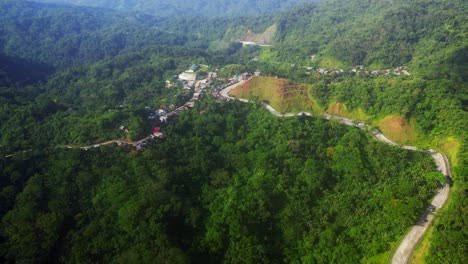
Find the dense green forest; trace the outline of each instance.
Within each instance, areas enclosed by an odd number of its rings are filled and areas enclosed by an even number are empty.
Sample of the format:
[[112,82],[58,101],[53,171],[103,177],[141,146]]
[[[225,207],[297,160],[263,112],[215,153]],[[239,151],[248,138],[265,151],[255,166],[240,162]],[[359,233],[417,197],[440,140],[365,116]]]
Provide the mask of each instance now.
[[[434,164],[426,154],[400,150],[375,141],[357,129],[315,118],[276,119],[259,105],[248,106],[235,102],[221,105],[209,100],[192,111],[183,113],[166,128],[168,138],[143,153],[129,153],[114,147],[105,147],[88,152],[51,149],[30,153],[28,159],[2,160],[1,167],[4,174],[3,232],[4,240],[2,248],[5,259],[26,263],[56,261],[87,263],[98,262],[213,263],[226,262],[265,263],[297,262],[320,263],[365,261],[374,256],[387,252],[414,222],[443,179],[439,173],[434,173]],[[22,184],[22,191],[16,196]]]
[[3,87],[0,95],[1,105],[0,119],[3,127],[0,144],[5,146],[4,150],[14,151],[34,147],[65,144],[76,144],[91,143],[98,139],[102,140],[126,137],[117,128],[122,125],[130,128],[132,138],[138,138],[148,131],[144,121],[146,117],[144,110],[145,105],[157,110],[161,105],[180,104],[186,101],[190,94],[183,94],[180,87],[166,89],[164,80],[173,76],[177,71],[177,64],[186,67],[193,61],[203,61],[203,52],[181,48],[153,47],[136,53],[132,53],[105,60],[88,66],[82,66],[62,71],[56,74],[45,83],[18,88],[17,86]]
[[[2,0],[0,6],[0,54],[13,58],[25,60],[43,66],[44,70],[55,69],[96,62],[102,59],[137,51],[149,46],[176,46],[199,49],[206,49],[212,47],[215,52],[221,49],[228,50],[228,55],[237,49],[230,40],[239,38],[250,28],[260,32],[270,26],[272,16],[201,19],[194,20],[186,17],[166,19],[159,18],[137,13],[121,13],[109,10],[35,3],[27,1]],[[225,56],[217,64],[227,63],[232,59]],[[221,48],[214,44],[222,41]]]
[[[192,96],[174,77],[193,64],[207,64],[223,78],[258,69],[265,75],[282,77],[309,85],[311,97],[324,111],[336,102],[344,104],[348,112],[361,111],[374,126],[385,117],[395,115],[413,123],[419,137],[413,143],[423,148],[434,148],[450,157],[453,177],[449,203],[439,212],[428,237],[424,263],[465,263],[467,250],[466,215],[468,73],[467,2],[459,0],[375,1],[361,0],[345,1],[327,0],[322,3],[308,3],[281,13],[270,14],[301,1],[256,1],[268,15],[256,16],[205,18],[175,17],[165,15],[181,10],[157,6],[169,12],[158,17],[106,9],[4,0],[0,2],[0,187],[0,261],[7,263],[77,262],[225,263],[385,263],[444,181],[430,157],[421,152],[411,152],[377,142],[366,132],[317,117],[274,118],[257,102],[247,105],[236,102],[218,103],[208,95],[191,110],[182,113],[162,126],[166,139],[154,141],[143,153],[111,145],[84,151],[63,148],[69,145],[87,145],[114,139],[140,139],[152,130],[153,124],[147,120],[147,110],[185,102]],[[233,41],[250,29],[260,33],[272,25],[277,25],[272,47],[243,46]],[[376,76],[348,72],[359,63],[368,71],[406,66],[410,74],[398,76],[381,74]],[[150,1],[93,1],[93,5],[140,11]],[[206,5],[206,15],[211,16],[226,8],[235,15],[250,1],[238,1],[235,7],[200,1]],[[345,74],[317,74],[320,68],[345,70]],[[242,15],[260,14],[254,6]],[[165,79],[175,83],[171,89],[165,88]],[[119,126],[127,127],[130,133],[124,133]]]
[[[450,66],[460,67],[466,59],[466,32],[467,2],[460,0],[440,1],[428,0],[406,1],[402,0],[386,1],[375,1],[361,0],[351,1],[329,0],[321,5],[307,5],[299,7],[279,16],[277,40],[283,45],[277,52],[278,58],[294,63],[307,61],[310,55],[318,55],[318,60],[323,59],[323,64],[339,67],[345,65],[352,66],[362,64],[369,66],[373,65],[377,68],[392,67],[406,65],[412,61],[415,68],[427,70],[435,70],[431,67],[445,66],[436,64],[453,62]],[[436,69],[445,75],[449,68]],[[466,74],[466,70],[458,73]],[[327,57],[332,62],[327,62]]]
[[[277,23],[278,27],[277,41],[282,44],[276,49],[266,50],[260,58],[265,61],[282,62],[280,76],[291,76],[312,84],[311,93],[325,108],[337,101],[345,104],[349,111],[362,109],[371,120],[378,120],[386,116],[399,115],[416,124],[420,144],[429,147],[438,147],[451,157],[454,181],[450,201],[435,223],[428,244],[428,249],[423,260],[428,263],[466,263],[467,238],[466,227],[468,217],[466,213],[467,147],[468,116],[467,111],[468,86],[468,42],[466,31],[468,24],[467,1],[442,1],[422,0],[417,1],[328,1],[322,5],[311,5],[293,10],[288,14],[283,15]],[[353,65],[362,65],[369,70],[389,69],[398,66],[407,66],[411,75],[398,77],[392,76],[368,77],[364,75],[323,76],[318,79],[304,74],[304,69],[289,66],[290,63],[321,68],[350,70]],[[310,55],[316,55],[315,61],[310,60]]]
[[119,1],[109,0],[33,0],[39,2],[70,4],[80,5],[114,9],[124,11],[137,11],[142,12],[156,16],[165,17],[182,17],[186,16],[199,17],[215,17],[240,16],[250,16],[276,12],[290,8],[300,3],[307,2],[313,2],[317,0],[258,0],[254,1],[248,0],[213,0],[209,1],[197,0],[187,1],[189,0],[123,0]]
[[163,45],[180,46],[185,45],[189,39],[190,45],[195,46],[199,45],[196,38],[190,39],[188,35],[172,34],[157,27],[159,22],[157,18],[139,14],[132,15],[119,13],[107,10],[96,10],[91,8],[71,7],[39,4],[27,1],[15,1],[5,0],[0,2],[0,52],[8,56],[17,57],[59,68],[68,66],[94,62],[107,57],[112,57],[124,52],[135,51],[150,45]]

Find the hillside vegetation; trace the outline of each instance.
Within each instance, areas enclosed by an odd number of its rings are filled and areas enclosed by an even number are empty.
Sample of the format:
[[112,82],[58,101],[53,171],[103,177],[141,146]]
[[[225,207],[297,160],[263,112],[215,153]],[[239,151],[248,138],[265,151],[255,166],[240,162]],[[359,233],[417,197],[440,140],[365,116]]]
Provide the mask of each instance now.
[[320,61],[330,56],[342,63],[351,66],[363,64],[369,66],[382,67],[392,67],[410,64],[416,69],[427,72],[441,66],[437,71],[441,74],[466,78],[466,66],[463,62],[466,58],[466,28],[467,2],[460,0],[423,0],[411,1],[397,0],[391,1],[361,0],[349,1],[327,0],[321,4],[302,6],[279,17],[277,39],[283,45],[278,54],[279,58],[305,61],[309,55],[317,54]]
[[249,16],[276,12],[293,7],[302,2],[312,2],[316,0],[258,0],[254,1],[248,0],[213,0],[209,1],[197,0],[187,1],[189,0],[123,0],[119,1],[109,0],[33,0],[38,2],[61,3],[114,9],[124,11],[137,11],[147,13],[156,16],[168,17],[173,16],[179,17],[186,16],[200,17],[201,16],[207,17],[234,16]]
[[3,172],[2,205],[2,255],[5,261],[29,263],[45,262],[51,259],[80,262],[197,263],[245,262],[250,263],[315,262],[326,263],[339,262],[352,263],[369,261],[373,256],[386,256],[422,212],[443,179],[435,170],[433,160],[423,153],[406,151],[377,142],[356,128],[350,128],[320,119],[308,118],[279,119],[273,116],[260,105],[246,105],[234,102],[223,104],[208,100],[192,111],[182,113],[176,122],[171,122],[164,130],[167,137],[142,153],[127,153],[122,148],[108,147],[85,151],[48,148],[26,154],[30,158],[0,159],[0,168]]
[[[466,263],[467,236],[466,232],[467,220],[466,180],[468,175],[466,167],[468,119],[467,109],[468,87],[468,37],[466,31],[468,27],[468,2],[459,0],[449,1],[442,0],[394,1],[340,1],[330,0],[318,5],[307,5],[280,16],[278,22],[277,47],[263,50],[259,58],[265,63],[276,64],[280,76],[311,84],[311,93],[322,106],[335,106],[338,101],[352,117],[363,116],[395,138],[400,137],[400,142],[408,142],[438,149],[449,155],[454,171],[454,179],[450,201],[436,221],[422,258],[426,263]],[[337,76],[307,76],[301,67],[290,67],[291,64],[314,67],[315,72],[320,68],[350,70],[357,65],[363,65],[369,72],[373,70],[391,69],[398,66],[408,66],[409,76],[391,76],[367,77],[362,75],[348,74]],[[395,117],[411,127],[399,127],[401,133],[391,129],[388,120]],[[315,55],[315,59],[311,60],[311,55]]]
[[[168,33],[156,27],[158,20],[152,17],[140,15],[128,15],[106,10],[38,4],[26,1],[17,1],[5,0],[0,2],[0,52],[8,56],[20,58],[60,69],[65,67],[95,62],[102,59],[115,56],[125,52],[136,51],[144,47],[154,45],[185,45],[189,37]],[[192,39],[194,44],[196,40]]]
[[[164,19],[136,13],[121,13],[115,10],[4,0],[0,7],[0,262],[5,263],[165,263],[384,263],[445,181],[428,155],[380,143],[364,131],[315,117],[276,118],[256,100],[249,104],[216,101],[208,91],[191,110],[184,111],[160,125],[166,139],[150,141],[144,151],[110,145],[83,150],[65,148],[70,145],[88,145],[112,139],[138,139],[149,134],[155,126],[148,119],[148,109],[185,103],[192,95],[175,77],[193,64],[205,64],[198,73],[219,69],[220,78],[228,78],[246,71],[260,70],[265,77],[253,79],[237,91],[238,95],[266,100],[282,111],[303,111],[328,112],[364,120],[404,143],[413,143],[422,148],[433,148],[449,156],[453,174],[449,202],[437,215],[417,257],[427,263],[467,263],[467,214],[466,183],[468,174],[467,3],[461,0],[358,0],[346,1],[330,0],[301,6],[284,12],[253,17],[196,18],[186,16],[176,19],[171,15],[183,11],[160,6],[170,14]],[[243,46],[230,41],[271,31],[276,26],[272,47]],[[255,6],[266,5],[265,10],[275,10],[295,1],[260,1],[235,1],[245,13],[256,12]],[[151,7],[135,3],[164,3],[157,1],[86,1],[92,4],[128,10]],[[229,8],[234,14],[240,11],[215,1],[171,1],[193,7],[204,2],[206,15],[223,14],[220,8]],[[405,66],[406,74],[394,74],[397,66]],[[213,88],[226,82],[213,80]],[[169,89],[165,85],[166,79],[175,85]]]

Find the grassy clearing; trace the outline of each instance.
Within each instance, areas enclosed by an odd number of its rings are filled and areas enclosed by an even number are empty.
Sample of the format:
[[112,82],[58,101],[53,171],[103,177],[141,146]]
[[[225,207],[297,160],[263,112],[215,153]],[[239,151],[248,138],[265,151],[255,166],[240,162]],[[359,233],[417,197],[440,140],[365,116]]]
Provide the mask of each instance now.
[[378,126],[385,136],[386,136],[393,141],[400,144],[405,144],[414,143],[417,139],[417,134],[414,123],[414,120],[409,121],[409,122],[402,117],[394,115],[396,116],[388,116],[383,119],[379,123],[378,121]]
[[344,67],[344,63],[332,57],[327,56],[321,58],[319,63],[320,67],[324,68],[333,69],[337,69],[342,68]]
[[332,102],[329,106],[326,112],[330,114],[336,115],[364,121],[368,120],[369,118],[362,108],[358,108],[352,111],[348,111],[346,105],[342,103],[338,102]]
[[436,149],[442,152],[448,156],[450,160],[452,166],[457,166],[458,162],[458,160],[457,156],[459,152],[460,148],[460,144],[458,140],[456,138],[452,137],[446,137],[442,138],[437,138],[433,140],[432,145],[434,145]]
[[205,72],[209,70],[209,66],[207,65],[200,64],[199,66],[201,67],[195,72],[197,73],[201,72]]
[[384,264],[388,263],[389,256],[390,252],[388,250],[387,252],[374,256],[362,262],[362,263],[377,264]]
[[257,34],[250,30],[247,30],[247,32],[244,32],[243,36],[240,38],[244,41],[250,41],[255,42],[258,44],[269,44],[273,38],[277,30],[277,26],[278,25],[274,24],[269,27],[262,33]]
[[295,113],[303,111],[316,112],[321,111],[313,96],[308,93],[308,88],[306,85],[293,83],[286,79],[282,79],[271,77],[255,77],[235,89],[231,91],[231,95],[241,98],[246,98],[257,97],[261,100],[266,102],[279,111],[283,113],[290,112],[295,112]]

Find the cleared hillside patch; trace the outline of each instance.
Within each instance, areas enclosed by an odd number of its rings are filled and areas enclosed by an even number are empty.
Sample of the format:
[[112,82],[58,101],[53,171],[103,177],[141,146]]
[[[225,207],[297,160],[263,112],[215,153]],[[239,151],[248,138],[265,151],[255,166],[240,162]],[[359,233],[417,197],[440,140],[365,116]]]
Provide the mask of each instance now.
[[364,121],[368,120],[368,116],[367,116],[362,108],[358,108],[353,110],[354,111],[349,111],[344,103],[338,102],[332,102],[328,107],[326,112],[330,114],[360,120]]
[[436,149],[438,149],[446,154],[450,159],[451,165],[453,166],[457,166],[458,164],[458,159],[460,148],[461,148],[459,140],[454,137],[438,137],[440,138],[435,138],[432,143],[436,146]]
[[378,126],[383,133],[390,139],[395,142],[402,144],[413,142],[417,140],[417,133],[415,128],[411,121],[410,123],[402,117],[398,116],[389,116],[378,122]]
[[299,112],[303,111],[318,112],[319,108],[312,96],[308,92],[308,86],[304,84],[300,84],[292,82],[286,79],[271,77],[254,77],[238,87],[231,91],[231,95],[240,98],[246,98],[257,97],[261,100],[266,102],[279,111],[283,113],[290,112]]
[[277,30],[277,28],[276,24],[274,24],[269,27],[262,33],[257,34],[252,31],[251,29],[247,30],[247,31],[244,36],[240,39],[241,41],[254,42],[261,45],[267,44],[271,44],[273,38]]

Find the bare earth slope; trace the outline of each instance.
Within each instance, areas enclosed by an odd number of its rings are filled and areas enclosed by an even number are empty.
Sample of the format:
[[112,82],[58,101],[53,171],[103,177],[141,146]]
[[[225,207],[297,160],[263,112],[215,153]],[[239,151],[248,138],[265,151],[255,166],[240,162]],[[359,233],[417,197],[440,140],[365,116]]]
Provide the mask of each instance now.
[[313,111],[315,104],[309,97],[307,90],[309,90],[305,84],[294,83],[286,79],[271,77],[265,77],[261,76],[259,77],[254,77],[236,86],[235,89],[230,90],[231,94],[237,97],[241,98],[258,97],[260,100],[265,101],[276,109],[281,112],[297,112],[302,110],[309,111]]

